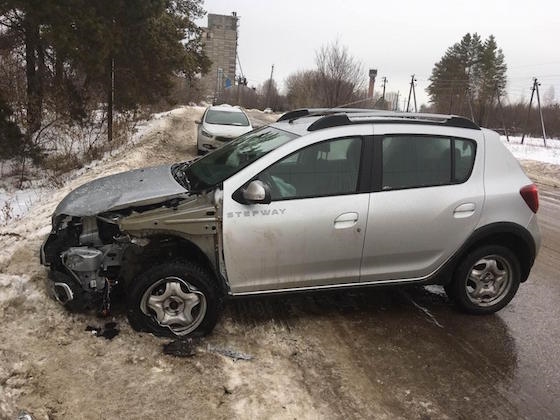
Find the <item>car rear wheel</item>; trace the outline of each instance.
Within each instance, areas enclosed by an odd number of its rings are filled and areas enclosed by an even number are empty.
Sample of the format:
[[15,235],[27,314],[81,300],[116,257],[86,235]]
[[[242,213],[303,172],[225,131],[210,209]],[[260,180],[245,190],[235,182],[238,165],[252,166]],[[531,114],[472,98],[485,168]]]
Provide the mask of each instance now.
[[211,332],[217,320],[219,301],[212,277],[207,272],[197,265],[187,262],[174,262],[153,267],[137,278],[128,295],[127,304],[127,316],[132,327],[136,330],[150,332],[159,336],[181,337],[190,336],[202,336]]
[[477,314],[488,314],[497,312],[509,303],[515,295],[520,285],[520,264],[514,253],[508,248],[498,245],[489,245],[478,248],[466,256],[456,269],[451,283],[445,287],[446,292],[459,307],[468,313]]

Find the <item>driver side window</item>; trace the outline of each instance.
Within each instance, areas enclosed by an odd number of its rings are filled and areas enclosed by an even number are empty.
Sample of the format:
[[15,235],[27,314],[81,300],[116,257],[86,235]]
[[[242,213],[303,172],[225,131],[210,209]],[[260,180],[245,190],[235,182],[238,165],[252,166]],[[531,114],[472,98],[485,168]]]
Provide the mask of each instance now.
[[266,183],[270,184],[272,201],[350,194],[356,192],[357,187],[362,145],[362,140],[359,136],[326,141],[309,146],[294,153],[275,163],[260,174],[258,178]]

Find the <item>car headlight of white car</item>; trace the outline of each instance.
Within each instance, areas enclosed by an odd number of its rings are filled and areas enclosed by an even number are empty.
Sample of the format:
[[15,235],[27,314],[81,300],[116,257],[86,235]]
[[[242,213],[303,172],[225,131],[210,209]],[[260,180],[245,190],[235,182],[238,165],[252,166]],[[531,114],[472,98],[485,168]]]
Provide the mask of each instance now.
[[213,138],[212,134],[207,131],[203,128],[201,130],[201,134],[205,137]]

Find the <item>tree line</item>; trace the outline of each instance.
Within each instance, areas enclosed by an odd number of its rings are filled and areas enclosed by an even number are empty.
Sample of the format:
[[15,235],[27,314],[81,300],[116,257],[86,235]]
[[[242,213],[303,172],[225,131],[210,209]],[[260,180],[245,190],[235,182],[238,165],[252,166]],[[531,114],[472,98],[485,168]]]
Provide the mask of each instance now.
[[[524,132],[537,137],[542,135],[540,118],[534,108],[529,112],[528,102],[525,98],[515,102],[507,101],[507,67],[503,52],[498,46],[495,37],[491,35],[484,41],[478,34],[467,33],[460,41],[449,47],[441,59],[435,64],[430,77],[427,92],[430,97],[430,105],[423,110],[442,113],[462,115],[472,119],[479,125],[504,131],[514,135],[520,135]],[[547,134],[556,137],[560,137],[560,106],[554,99],[554,89],[548,92],[542,111]]]
[[207,70],[210,63],[202,51],[201,30],[193,21],[204,14],[201,0],[0,0],[0,157],[7,158],[24,150],[38,157],[40,151],[35,141],[36,135],[53,120],[65,119],[79,124],[91,119],[100,106],[114,108],[118,111],[125,111],[156,102],[170,93],[173,83],[173,76],[191,79],[197,74]]
[[[193,22],[205,14],[200,0],[0,0],[0,160],[23,155],[39,159],[42,155],[41,145],[37,140],[44,129],[55,121],[65,121],[69,124],[85,124],[99,118],[99,111],[104,110],[104,120],[111,120],[109,112],[114,107],[119,113],[134,110],[143,105],[157,103],[182,87],[181,95],[185,100],[184,80],[196,91],[197,75],[209,70],[210,62],[203,52],[201,29]],[[477,33],[466,35],[448,48],[433,68],[427,89],[431,102],[421,110],[464,115],[484,126],[496,128],[506,127],[510,132],[519,133],[525,129],[532,135],[540,135],[540,121],[534,113],[527,124],[527,102],[506,103],[507,84],[505,56],[492,35],[483,40]],[[254,88],[241,85],[226,89],[219,101],[251,108],[271,108],[276,111],[305,107],[331,107],[347,105],[388,110],[392,106],[377,94],[373,99],[367,99],[366,73],[362,64],[338,41],[320,47],[316,52],[314,66],[291,74],[284,82],[284,92],[280,92],[275,80],[271,79]],[[560,119],[559,106],[552,95],[543,112],[548,135],[560,137]]]
[[[524,131],[533,136],[541,136],[540,119],[534,108],[528,119],[528,101],[523,99],[513,103],[507,100],[507,67],[505,57],[493,34],[483,40],[480,35],[467,33],[461,40],[448,48],[440,60],[435,63],[426,90],[431,101],[422,107],[420,111],[462,115],[481,125],[519,135]],[[270,107],[278,111],[308,107],[333,107],[349,104],[358,107],[389,110],[395,107],[392,101],[397,95],[389,91],[384,99],[378,92],[373,99],[367,99],[364,68],[359,61],[350,54],[349,49],[335,42],[323,46],[316,51],[314,68],[299,71],[292,74],[285,80],[285,94],[279,94],[275,80],[268,80],[257,88],[235,87],[225,92],[222,101],[254,108]],[[548,135],[560,137],[560,106],[554,100],[553,90],[544,102],[543,115]]]
[[270,108],[276,111],[284,111],[291,109],[309,107],[334,107],[357,101],[361,102],[360,106],[372,106],[363,100],[367,93],[363,76],[364,71],[361,63],[350,54],[348,47],[340,45],[339,41],[321,46],[316,52],[314,68],[296,72],[290,75],[285,82],[285,93],[281,95],[275,80],[269,79],[259,86],[254,88],[235,86],[224,91],[223,96],[217,99],[221,102],[240,105],[250,108]]

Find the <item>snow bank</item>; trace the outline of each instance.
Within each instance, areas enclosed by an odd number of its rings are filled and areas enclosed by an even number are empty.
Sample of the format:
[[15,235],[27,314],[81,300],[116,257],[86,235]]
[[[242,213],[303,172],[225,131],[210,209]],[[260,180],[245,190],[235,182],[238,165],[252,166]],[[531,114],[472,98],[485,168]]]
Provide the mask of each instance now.
[[[92,161],[81,168],[63,175],[58,181],[63,183],[67,183],[75,179],[79,178],[115,158],[126,155],[128,151],[132,150],[148,136],[155,132],[162,131],[168,126],[168,117],[182,117],[188,108],[197,111],[205,108],[196,106],[198,107],[182,107],[161,113],[153,114],[149,120],[139,122],[134,129],[134,134],[124,143],[120,146],[104,154],[101,159]],[[27,214],[35,203],[39,204],[42,198],[52,194],[53,188],[46,177],[42,179],[35,179],[26,183],[26,187],[22,189],[16,189],[7,185],[0,186],[0,227],[7,226],[10,221],[18,220]],[[66,138],[66,134],[60,136]]]
[[530,160],[557,165],[560,165],[560,140],[554,139],[547,139],[547,147],[544,146],[544,142],[542,138],[524,138],[524,144],[521,144],[521,137],[509,137],[509,143],[505,136],[501,136],[501,140],[517,159],[522,160]]

